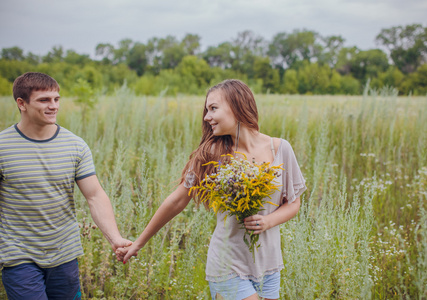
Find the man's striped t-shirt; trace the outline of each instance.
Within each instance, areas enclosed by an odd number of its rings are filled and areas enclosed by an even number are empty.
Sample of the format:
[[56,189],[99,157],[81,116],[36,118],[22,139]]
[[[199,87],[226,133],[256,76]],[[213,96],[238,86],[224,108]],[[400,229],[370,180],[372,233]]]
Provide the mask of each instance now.
[[0,132],[0,266],[8,267],[30,262],[34,262],[43,267],[53,267],[70,261],[83,254],[80,238],[80,231],[76,220],[75,203],[73,198],[75,181],[95,174],[95,170],[90,149],[83,140],[66,129],[59,126],[54,136],[47,140],[39,141],[28,138],[14,125]]

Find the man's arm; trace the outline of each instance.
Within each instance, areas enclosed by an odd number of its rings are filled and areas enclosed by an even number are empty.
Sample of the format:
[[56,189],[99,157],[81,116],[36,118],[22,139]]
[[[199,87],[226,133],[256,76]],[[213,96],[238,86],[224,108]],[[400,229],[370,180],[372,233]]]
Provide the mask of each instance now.
[[112,206],[110,201],[107,195],[101,186],[96,175],[93,175],[77,181],[77,185],[89,204],[90,211],[93,219],[111,245],[114,251],[120,247],[125,247],[131,245],[131,241],[122,238],[120,234],[116,223]]

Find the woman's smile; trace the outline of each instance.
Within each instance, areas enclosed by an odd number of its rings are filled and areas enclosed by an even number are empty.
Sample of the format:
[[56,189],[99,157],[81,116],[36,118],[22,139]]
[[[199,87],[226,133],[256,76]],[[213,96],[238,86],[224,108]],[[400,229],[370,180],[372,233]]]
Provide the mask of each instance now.
[[224,99],[221,91],[214,91],[207,96],[206,105],[207,112],[204,117],[204,121],[208,122],[215,136],[228,135],[233,135],[236,131],[237,121],[229,105],[225,99]]

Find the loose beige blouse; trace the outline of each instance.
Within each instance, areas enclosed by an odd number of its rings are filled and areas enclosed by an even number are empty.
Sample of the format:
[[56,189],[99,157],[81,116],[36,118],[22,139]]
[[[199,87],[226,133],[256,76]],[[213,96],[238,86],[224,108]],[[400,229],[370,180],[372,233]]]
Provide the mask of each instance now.
[[[255,264],[252,255],[244,241],[243,236],[245,231],[237,222],[235,216],[228,217],[224,223],[224,217],[226,213],[219,213],[217,216],[217,224],[210,242],[208,253],[206,268],[206,280],[216,282],[227,280],[238,276],[243,279],[249,279],[259,283],[264,276],[274,273],[284,268],[281,248],[280,229],[278,225],[260,234],[259,241],[260,246],[255,252]],[[284,169],[281,176],[277,179],[281,187],[268,200],[276,204],[281,205],[287,200],[290,204],[306,190],[305,180],[301,172],[293,150],[288,141],[282,139],[272,165],[276,166],[281,164]],[[262,215],[267,215],[279,208],[270,204],[266,204],[263,211],[258,213]],[[184,186],[190,188],[193,184],[191,176],[187,176]]]

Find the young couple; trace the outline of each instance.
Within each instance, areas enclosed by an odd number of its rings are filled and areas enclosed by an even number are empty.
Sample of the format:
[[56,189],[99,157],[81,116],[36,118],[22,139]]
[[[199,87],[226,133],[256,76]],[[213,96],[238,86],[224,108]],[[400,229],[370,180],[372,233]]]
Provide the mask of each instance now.
[[305,182],[290,144],[286,140],[270,137],[259,132],[257,108],[254,97],[248,86],[238,80],[226,80],[211,88],[207,94],[203,113],[202,136],[199,146],[192,154],[181,175],[181,182],[174,192],[166,198],[137,240],[133,242],[123,239],[118,231],[110,201],[97,180],[90,151],[83,140],[55,123],[59,105],[59,87],[54,79],[42,73],[27,73],[15,79],[13,93],[22,117],[20,122],[0,132],[0,263],[3,267],[2,278],[9,299],[80,299],[80,289],[76,257],[83,255],[72,195],[75,181],[88,202],[93,219],[110,243],[119,260],[125,263],[140,250],[156,232],[183,210],[193,197],[197,202],[196,191],[189,195],[189,189],[199,184],[206,175],[214,171],[211,165],[203,166],[210,161],[219,161],[222,154],[233,154],[237,151],[258,162],[270,162],[273,166],[282,164],[283,170],[279,179],[281,187],[268,199],[279,206],[268,205],[258,214],[245,219],[244,226],[259,235],[259,247],[255,254],[255,263],[249,249],[243,241],[244,231],[234,218],[230,218],[224,223],[224,214],[217,214],[217,225],[210,242],[206,266],[206,278],[209,282],[212,298],[237,299],[279,299],[280,271],[283,267],[279,225],[293,218],[298,212],[300,205],[300,196],[306,189]]

